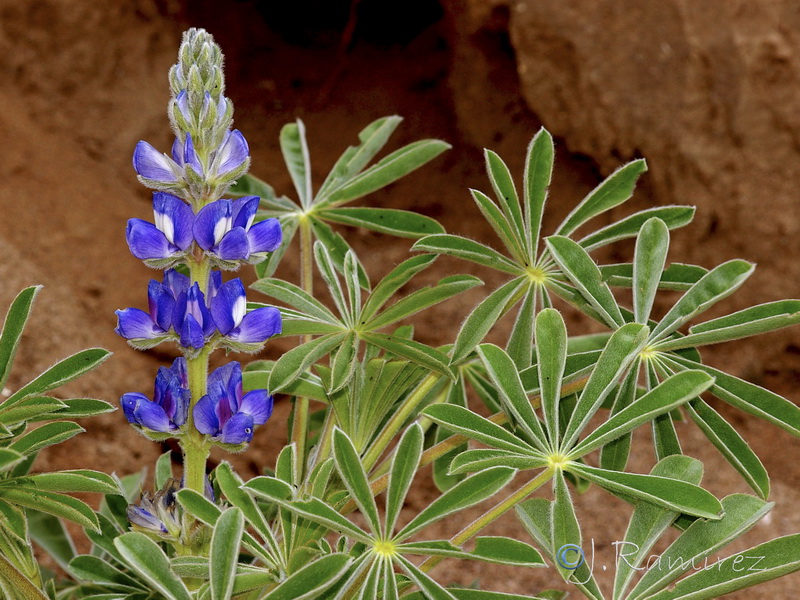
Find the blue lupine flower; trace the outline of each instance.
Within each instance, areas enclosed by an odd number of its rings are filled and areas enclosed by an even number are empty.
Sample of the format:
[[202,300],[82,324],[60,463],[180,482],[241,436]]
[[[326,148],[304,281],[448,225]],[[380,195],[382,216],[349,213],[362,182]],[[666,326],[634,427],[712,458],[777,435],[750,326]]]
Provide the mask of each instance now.
[[174,331],[178,334],[180,345],[186,348],[200,349],[204,346],[206,341],[217,329],[207,306],[204,294],[200,290],[199,285],[195,282],[188,289],[180,294],[175,302],[172,320]]
[[163,282],[151,280],[148,286],[148,298],[149,312],[134,308],[114,311],[118,318],[118,324],[114,332],[128,340],[161,340],[169,336],[172,328],[176,302],[180,295],[189,289],[189,278],[170,268],[164,274]]
[[232,362],[215,370],[208,378],[208,393],[197,402],[193,412],[194,424],[199,432],[210,436],[215,440],[225,444],[243,444],[252,441],[254,427],[265,423],[272,414],[273,398],[266,390],[253,390],[242,396],[242,372],[239,362]]
[[153,399],[151,402],[145,395],[138,393],[126,393],[121,398],[121,402],[125,416],[130,423],[151,431],[166,433],[178,430],[187,420],[190,397],[188,386],[187,366],[185,358],[180,357],[175,360],[170,368],[160,367],[155,380]]
[[177,258],[184,255],[193,241],[192,233],[194,218],[194,214],[191,208],[180,198],[164,192],[154,192],[153,197],[153,207],[155,224],[139,219],[130,219],[127,226],[126,237],[131,253],[136,257],[145,261]]
[[147,491],[143,492],[138,505],[129,505],[127,509],[127,516],[134,530],[139,530],[145,533],[154,533],[161,537],[178,539],[182,531],[182,517],[180,508],[176,501],[176,494],[180,489],[180,482],[175,479],[169,479],[163,488],[154,495]]
[[[181,540],[185,533],[183,529],[183,510],[176,500],[176,494],[184,487],[183,482],[170,477],[165,483],[163,487],[154,494],[148,491],[143,491],[138,504],[129,505],[127,509],[127,516],[133,529],[160,539]],[[206,476],[205,489],[205,497],[212,502],[215,500],[213,489]]]
[[206,251],[225,261],[236,261],[245,260],[251,263],[262,262],[266,257],[266,253],[276,250],[282,242],[282,235],[279,220],[272,218],[253,224],[260,199],[254,195],[234,200],[223,199],[210,203],[198,212],[194,222],[193,233],[198,245]]
[[234,130],[226,133],[221,143],[218,147],[212,154],[210,162],[209,173],[212,178],[217,178],[226,176],[234,172],[247,165],[249,160],[249,147],[246,140],[243,135],[239,130]]
[[138,175],[147,180],[166,184],[177,183],[182,176],[182,170],[176,163],[165,154],[161,153],[149,143],[144,141],[139,141],[135,148],[133,156],[133,165]]
[[217,328],[222,335],[231,340],[243,344],[261,344],[271,337],[282,332],[282,325],[280,311],[273,307],[263,307],[247,312],[245,291],[241,280],[236,278],[220,286],[213,297],[210,304],[210,311]]

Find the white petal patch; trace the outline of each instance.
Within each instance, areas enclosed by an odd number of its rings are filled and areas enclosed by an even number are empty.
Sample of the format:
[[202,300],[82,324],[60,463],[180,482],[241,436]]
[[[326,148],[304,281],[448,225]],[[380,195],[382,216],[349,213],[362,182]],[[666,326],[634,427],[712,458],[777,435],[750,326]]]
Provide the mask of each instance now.
[[233,315],[234,327],[238,327],[246,313],[246,297],[243,295],[237,298],[234,304],[233,309]]
[[174,245],[174,224],[172,220],[168,215],[157,212],[154,212],[155,222],[156,227],[162,232],[170,243]]
[[221,218],[215,225],[214,230],[214,245],[219,244],[222,239],[224,235],[230,231],[232,226],[232,218],[230,216]]

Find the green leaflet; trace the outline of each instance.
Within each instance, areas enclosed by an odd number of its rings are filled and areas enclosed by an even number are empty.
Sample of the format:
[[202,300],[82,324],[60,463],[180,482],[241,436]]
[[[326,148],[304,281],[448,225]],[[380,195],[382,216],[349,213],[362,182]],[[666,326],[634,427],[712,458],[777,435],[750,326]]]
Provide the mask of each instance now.
[[615,171],[586,196],[566,218],[556,231],[556,235],[568,236],[584,223],[596,216],[621,204],[631,197],[638,177],[647,170],[646,162],[640,159],[631,162]]
[[450,148],[450,144],[437,140],[421,140],[410,144],[391,153],[374,165],[370,167],[341,186],[319,205],[326,207],[336,206],[364,196],[386,186],[422,166],[446,150]]
[[110,356],[110,352],[99,348],[93,348],[81,351],[55,364],[35,379],[18,390],[6,400],[5,406],[10,406],[30,395],[41,395],[47,392],[73,380],[102,363]]
[[336,223],[357,227],[361,227],[394,236],[414,239],[445,232],[443,228],[435,219],[409,211],[395,209],[356,207],[340,207],[323,210],[317,213],[321,218]]
[[167,557],[157,544],[141,533],[131,532],[120,535],[114,542],[116,546],[126,563],[155,589],[162,594],[169,600],[191,600],[191,596],[185,585],[173,572]]
[[361,463],[360,457],[352,443],[341,429],[335,428],[333,436],[333,455],[338,472],[348,491],[369,523],[373,532],[382,537],[383,532],[379,517],[376,503],[369,485],[367,475]]
[[399,541],[407,538],[431,524],[467,507],[471,506],[493,495],[509,483],[516,471],[505,467],[494,467],[472,475],[447,490],[421,511],[397,534],[396,539]]
[[470,239],[455,235],[442,233],[424,237],[415,243],[412,250],[453,256],[484,266],[514,275],[520,275],[524,272],[516,263],[492,248],[488,246]]
[[552,136],[542,127],[533,138],[527,150],[524,175],[524,194],[523,198],[524,206],[525,228],[531,244],[530,250],[531,258],[535,258],[540,234],[542,218],[546,202],[548,190],[551,181],[554,161],[554,147]]
[[279,139],[282,153],[288,170],[290,174],[302,206],[306,208],[310,207],[313,197],[313,192],[311,186],[311,169],[310,158],[305,133],[305,127],[302,121],[298,119],[295,124],[287,124],[281,130]]
[[633,274],[633,299],[635,322],[643,324],[647,324],[659,285],[669,246],[669,230],[664,222],[653,217],[643,225],[636,244]]
[[415,423],[409,426],[399,441],[393,457],[389,473],[389,479],[386,496],[385,535],[391,536],[411,484],[418,468],[423,446],[423,433],[421,427]]
[[4,387],[9,375],[19,344],[23,329],[30,315],[33,303],[42,286],[34,286],[22,290],[12,303],[7,313],[0,336],[0,390]]
[[244,518],[242,513],[237,507],[230,507],[223,512],[217,521],[212,534],[209,557],[209,564],[211,600],[228,600],[233,589],[244,525]]
[[713,520],[719,519],[722,507],[715,497],[700,487],[672,478],[605,470],[578,463],[572,463],[569,469],[618,496],[624,499],[635,498],[678,512]]
[[691,524],[658,558],[659,564],[667,568],[651,568],[642,576],[628,596],[629,600],[640,600],[664,588],[695,565],[706,564],[705,559],[722,548],[748,530],[772,508],[773,504],[745,494],[734,494],[722,500],[724,514],[720,520],[712,521],[698,520]]

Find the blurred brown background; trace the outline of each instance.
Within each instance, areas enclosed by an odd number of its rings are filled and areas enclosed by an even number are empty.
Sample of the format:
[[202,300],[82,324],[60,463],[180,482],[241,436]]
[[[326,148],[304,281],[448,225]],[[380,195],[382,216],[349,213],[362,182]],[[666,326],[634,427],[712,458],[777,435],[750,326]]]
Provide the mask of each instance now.
[[[123,234],[127,218],[151,215],[149,192],[137,183],[129,160],[135,143],[142,138],[165,150],[171,142],[165,109],[168,98],[166,75],[186,26],[201,26],[213,32],[226,55],[228,94],[234,101],[236,125],[250,141],[254,173],[270,182],[279,193],[293,194],[276,142],[281,125],[300,116],[307,124],[316,184],[362,127],[375,118],[396,113],[406,117],[391,147],[425,137],[445,138],[454,148],[404,181],[371,197],[371,204],[416,210],[441,220],[447,230],[495,244],[466,189],[488,189],[480,149],[488,146],[503,156],[519,179],[526,145],[541,124],[554,134],[559,152],[544,232],[548,232],[601,178],[629,159],[645,156],[650,166],[632,202],[613,216],[656,205],[682,203],[699,207],[694,224],[674,234],[670,260],[710,266],[737,256],[760,264],[754,276],[715,315],[771,300],[800,295],[800,102],[800,4],[789,0],[440,0],[314,0],[274,1],[139,0],[99,3],[88,0],[0,0],[0,251],[0,302],[4,307],[25,284],[46,283],[9,384],[14,388],[63,356],[93,344],[116,352],[103,368],[70,387],[70,392],[115,400],[126,391],[150,392],[156,367],[171,359],[171,351],[136,353],[113,334],[115,308],[145,305],[147,279],[155,275],[128,254]],[[759,453],[772,476],[777,509],[748,539],[752,542],[800,531],[798,440],[732,410],[725,413]],[[85,425],[90,432],[41,459],[41,468],[89,466],[125,474],[151,463],[163,449],[135,435],[117,412]],[[706,351],[708,362],[800,401],[800,328]],[[554,581],[554,570],[536,572],[444,564],[440,581],[479,582],[490,589],[532,594]],[[594,490],[579,499],[587,537],[595,537],[598,556],[613,562],[611,542],[622,537],[628,510]],[[707,461],[706,485],[718,495],[745,490],[738,477],[690,425],[685,427],[686,451]],[[348,234],[374,279],[402,260],[409,245],[349,229]],[[417,323],[419,339],[431,343],[451,342],[461,320],[485,291],[479,289],[472,297],[452,302]],[[285,435],[286,401],[237,463],[247,476],[272,463]],[[485,276],[490,287],[501,280],[464,263],[440,259],[428,282],[458,270]],[[601,263],[629,259],[633,245],[622,244],[596,256]],[[765,597],[789,597],[789,583],[778,582],[760,592]],[[425,479],[409,510],[429,502],[432,494]],[[296,281],[296,257],[290,256],[279,274]],[[635,466],[647,470],[653,461],[644,443]],[[276,357],[291,341],[271,342],[264,356]],[[519,529],[511,517],[496,527],[500,533]],[[581,319],[568,317],[574,334],[587,327]]]

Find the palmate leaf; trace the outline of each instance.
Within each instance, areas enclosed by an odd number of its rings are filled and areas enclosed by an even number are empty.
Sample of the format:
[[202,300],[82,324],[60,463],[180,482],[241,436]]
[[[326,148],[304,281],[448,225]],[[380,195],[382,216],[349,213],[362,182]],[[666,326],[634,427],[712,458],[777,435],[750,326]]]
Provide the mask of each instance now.
[[[257,215],[257,220],[274,216],[279,219],[284,235],[284,242],[276,252],[270,254],[266,261],[255,266],[259,277],[272,276],[299,228],[307,228],[327,249],[336,268],[341,271],[344,265],[344,257],[350,248],[344,238],[332,229],[329,223],[360,227],[403,237],[415,238],[444,231],[435,220],[407,211],[377,208],[344,208],[344,204],[383,188],[422,166],[450,147],[440,140],[421,140],[394,151],[370,167],[367,166],[384,146],[401,121],[399,117],[391,116],[374,121],[359,134],[360,145],[347,149],[338,160],[315,195],[311,179],[311,162],[304,126],[301,120],[286,125],[281,131],[280,138],[281,149],[299,200],[297,204],[290,199],[276,196],[272,187],[252,175],[246,175],[230,190],[234,196],[253,195],[261,196],[263,209]],[[366,290],[370,286],[363,267],[358,263],[359,284]]]
[[774,505],[754,497],[742,494],[734,494],[722,499],[724,514],[720,520],[712,521],[698,520],[691,524],[658,558],[658,563],[647,570],[628,595],[629,600],[640,600],[653,594],[664,588],[683,574],[699,565],[706,565],[705,559],[713,554],[743,534],[759,521]]
[[344,269],[345,289],[341,285],[330,255],[325,247],[317,241],[314,247],[318,267],[330,291],[339,313],[338,317],[299,287],[272,279],[259,280],[254,287],[293,306],[303,312],[296,312],[292,309],[281,309],[287,316],[284,335],[315,334],[321,336],[287,352],[269,368],[269,390],[274,391],[295,391],[293,385],[296,380],[306,377],[307,369],[332,352],[333,379],[327,389],[310,388],[311,397],[320,399],[319,392],[334,393],[351,381],[356,368],[361,341],[367,345],[364,355],[366,360],[382,351],[388,355],[400,357],[452,378],[454,374],[446,355],[440,351],[400,335],[389,335],[376,331],[481,284],[481,280],[471,276],[454,276],[443,279],[439,284],[415,291],[380,312],[387,300],[414,275],[429,266],[436,257],[414,257],[400,265],[387,275],[361,305],[361,288],[357,283],[356,256],[349,250],[344,260],[349,266]]

